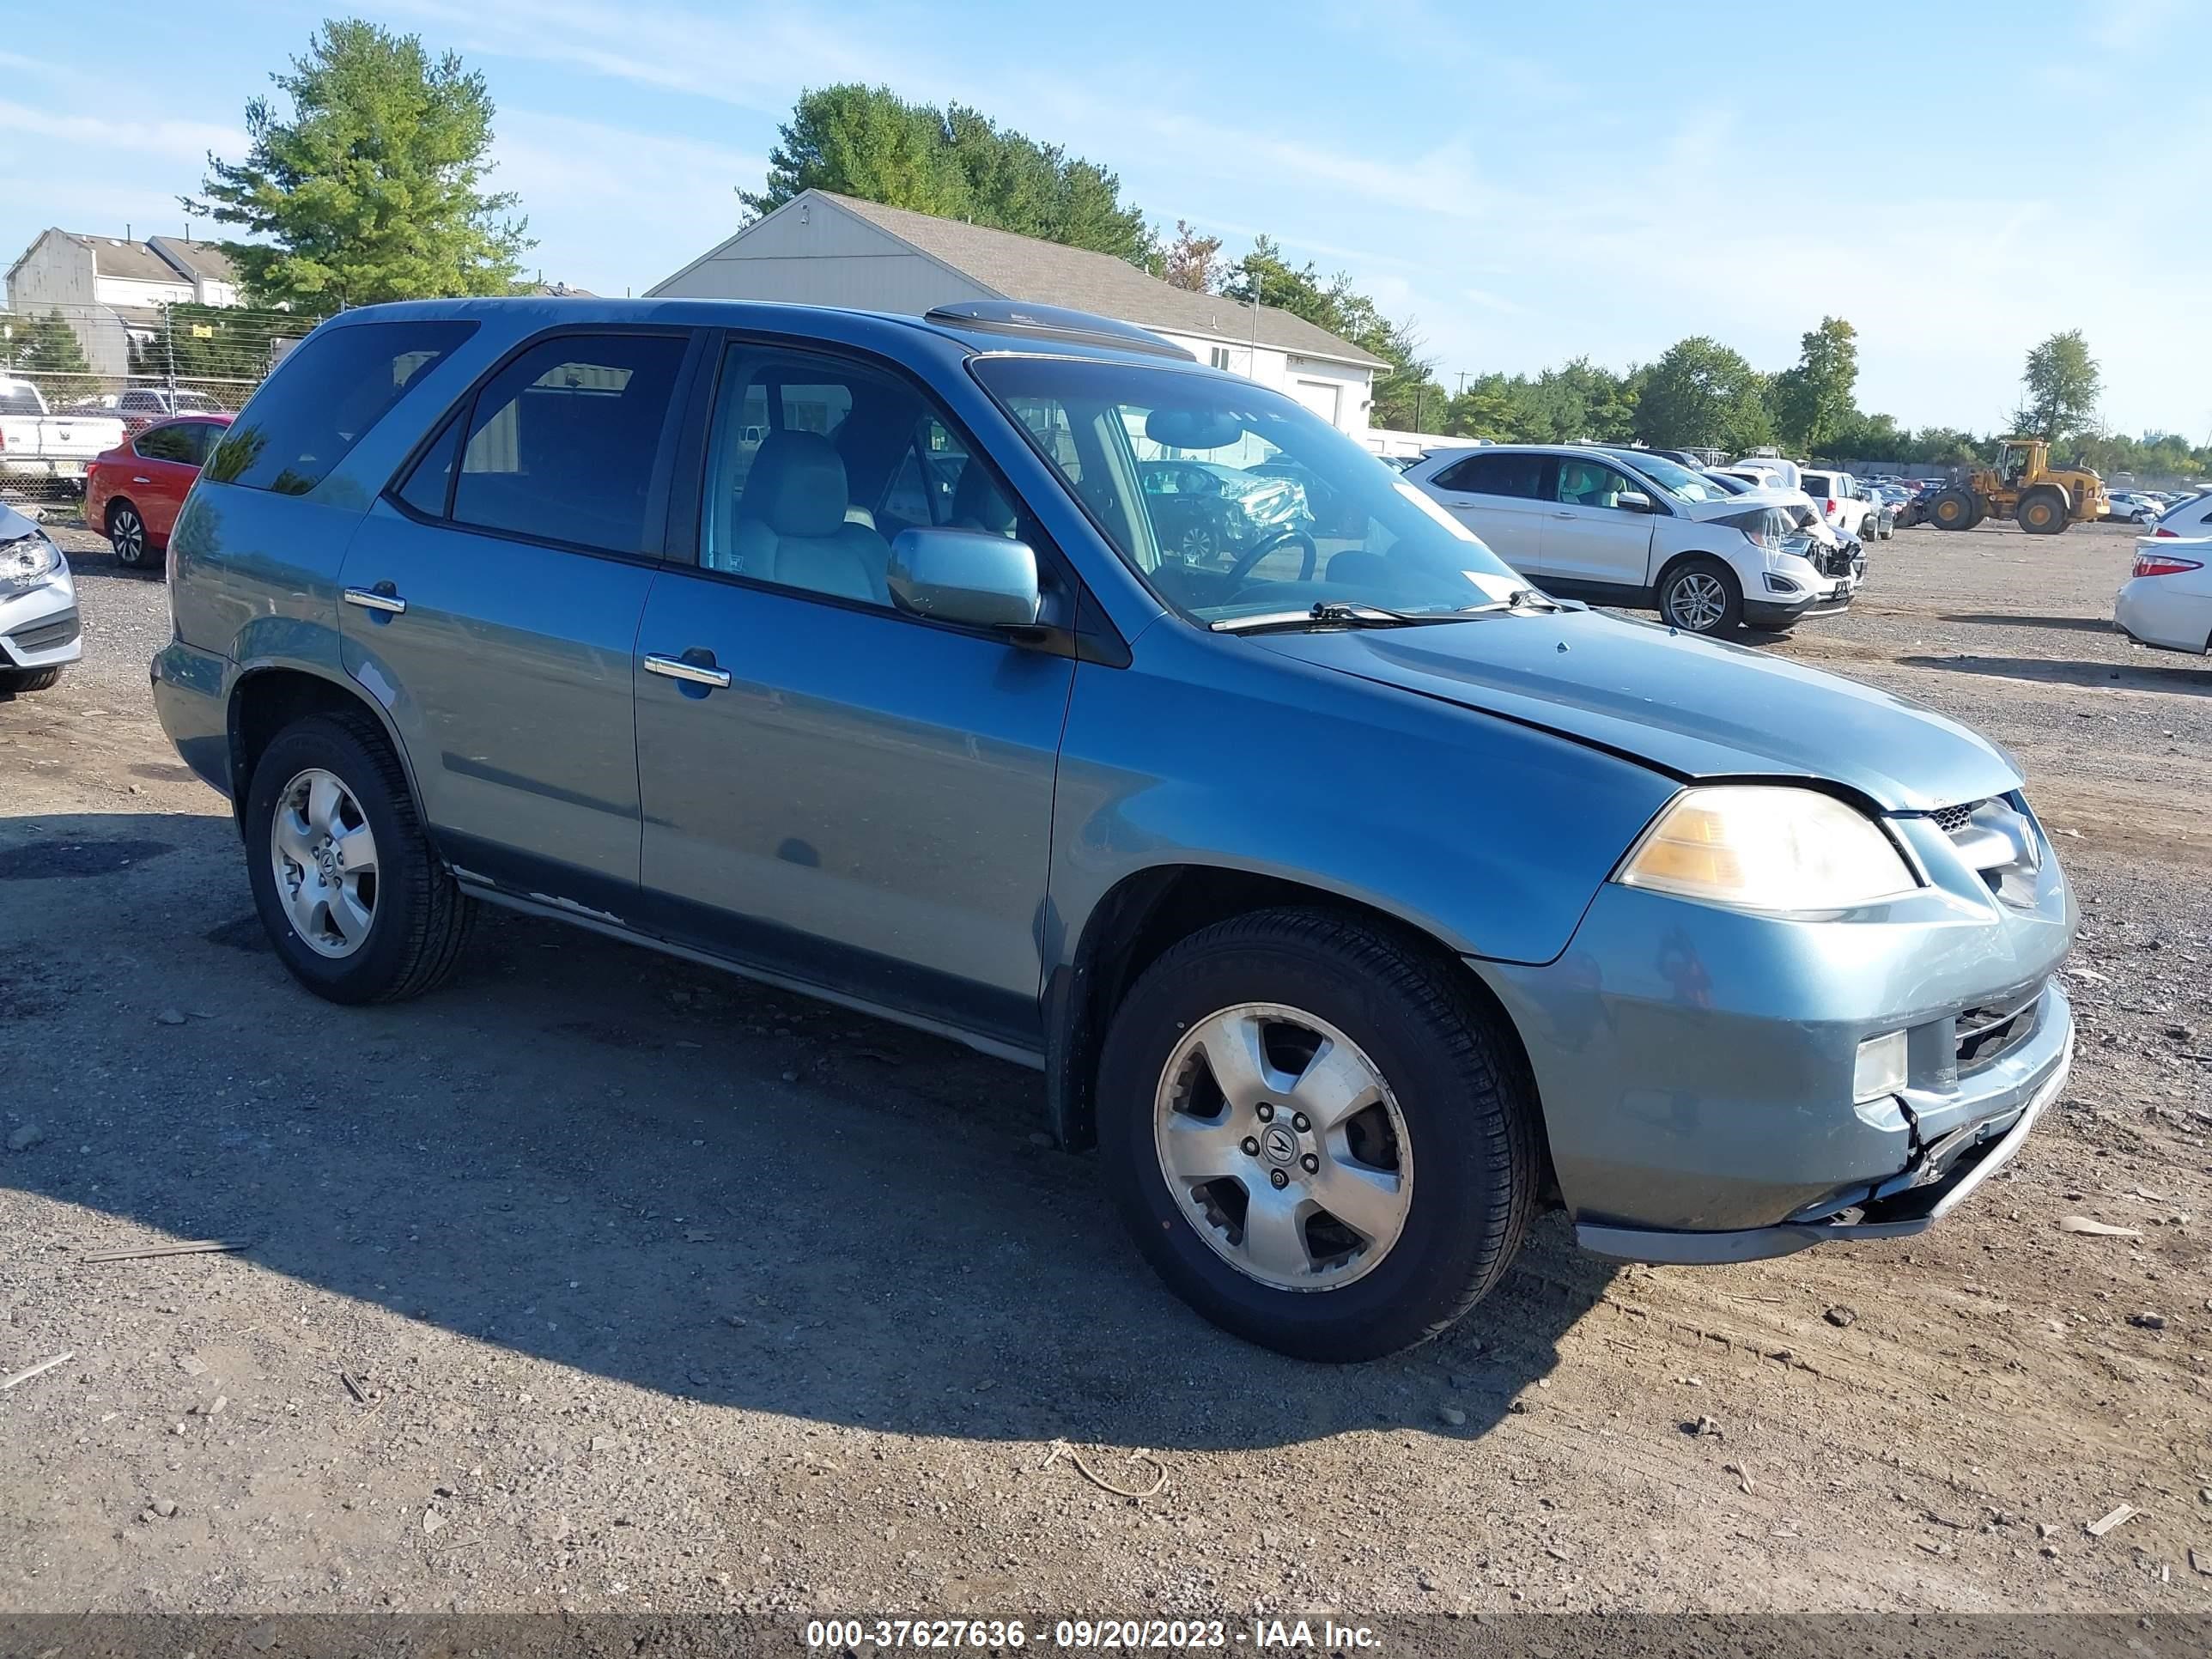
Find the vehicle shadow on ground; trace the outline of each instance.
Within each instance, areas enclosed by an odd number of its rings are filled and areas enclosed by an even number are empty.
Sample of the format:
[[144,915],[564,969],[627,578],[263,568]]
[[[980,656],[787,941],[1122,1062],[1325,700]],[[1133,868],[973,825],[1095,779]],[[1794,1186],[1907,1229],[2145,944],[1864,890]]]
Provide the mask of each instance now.
[[1954,623],[2075,631],[2112,635],[2118,631],[2109,619],[1993,613],[1966,613],[1944,615],[1940,620]]
[[[554,924],[488,912],[459,981],[434,996],[392,1008],[337,1009],[295,988],[260,934],[227,821],[176,813],[0,819],[0,1073],[11,1080],[0,1124],[38,1121],[44,1144],[0,1160],[0,1183],[82,1209],[59,1223],[68,1249],[40,1259],[95,1296],[118,1273],[191,1316],[196,1291],[229,1267],[219,1256],[73,1266],[73,1253],[177,1238],[246,1237],[253,1266],[518,1352],[681,1397],[878,1430],[1192,1450],[1278,1445],[1392,1422],[1480,1437],[1556,1364],[1559,1338],[1604,1296],[1613,1269],[1576,1252],[1559,1217],[1540,1224],[1510,1278],[1455,1332],[1407,1357],[1343,1369],[1289,1361],[1221,1334],[1176,1302],[1142,1265],[1100,1190],[1094,1160],[1044,1146],[1039,1077],[941,1041]],[[374,1382],[398,1362],[371,1351],[348,1365]]]
[[2117,666],[2106,662],[2009,657],[1907,655],[1895,659],[1902,666],[2112,690],[2127,690],[2203,696],[2212,695],[2212,672],[2201,666]]

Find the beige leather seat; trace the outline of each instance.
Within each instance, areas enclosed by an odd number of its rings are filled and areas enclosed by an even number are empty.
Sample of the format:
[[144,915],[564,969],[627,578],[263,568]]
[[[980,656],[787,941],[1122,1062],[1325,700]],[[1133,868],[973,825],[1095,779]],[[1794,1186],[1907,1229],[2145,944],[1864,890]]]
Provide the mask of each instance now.
[[872,527],[849,520],[848,475],[835,446],[819,434],[787,430],[773,433],[757,454],[739,501],[727,559],[718,555],[712,562],[719,568],[786,586],[889,605],[887,543]]

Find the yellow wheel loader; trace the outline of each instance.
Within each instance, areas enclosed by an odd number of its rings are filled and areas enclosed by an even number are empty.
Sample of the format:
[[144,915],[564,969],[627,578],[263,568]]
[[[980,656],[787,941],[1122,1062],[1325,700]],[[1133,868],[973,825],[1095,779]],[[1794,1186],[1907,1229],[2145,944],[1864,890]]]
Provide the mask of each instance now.
[[2001,441],[1996,466],[1977,466],[1962,480],[1930,496],[1923,512],[1929,521],[1944,530],[1968,530],[1986,518],[2013,519],[2029,534],[2056,535],[2076,522],[2097,523],[2110,508],[2100,476],[2089,470],[2052,470],[2048,465],[2049,444],[2039,438],[2010,437]]

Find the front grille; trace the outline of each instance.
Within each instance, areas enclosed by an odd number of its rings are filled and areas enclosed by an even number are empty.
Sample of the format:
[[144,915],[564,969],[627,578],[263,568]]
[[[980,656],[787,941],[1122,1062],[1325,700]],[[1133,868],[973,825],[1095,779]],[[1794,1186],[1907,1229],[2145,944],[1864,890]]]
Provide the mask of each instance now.
[[2043,988],[2039,983],[2025,993],[2000,1003],[1962,1010],[1955,1018],[1957,1068],[1961,1076],[1983,1069],[2020,1046],[2034,1034],[2036,1013]]
[[1978,803],[1968,803],[1940,809],[1931,815],[1936,826],[1948,836],[1954,833],[1968,823]]
[[74,607],[17,629],[7,635],[11,643],[26,653],[52,649],[67,644],[78,638],[81,629],[79,613]]

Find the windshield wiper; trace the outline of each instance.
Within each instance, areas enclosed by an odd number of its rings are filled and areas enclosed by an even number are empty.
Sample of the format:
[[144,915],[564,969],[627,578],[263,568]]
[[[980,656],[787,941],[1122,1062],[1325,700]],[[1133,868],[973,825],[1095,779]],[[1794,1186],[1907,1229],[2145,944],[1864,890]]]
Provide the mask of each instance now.
[[1397,627],[1450,623],[1529,606],[1556,611],[1565,607],[1532,589],[1520,588],[1503,599],[1458,609],[1419,612],[1402,611],[1361,602],[1321,601],[1303,611],[1289,611],[1218,620],[1209,625],[1213,631],[1239,633],[1296,627]]
[[1279,611],[1216,621],[1210,625],[1213,631],[1242,632],[1283,627],[1339,626],[1401,626],[1448,621],[1462,612],[1413,613],[1361,603],[1341,601],[1320,601],[1304,610]]

